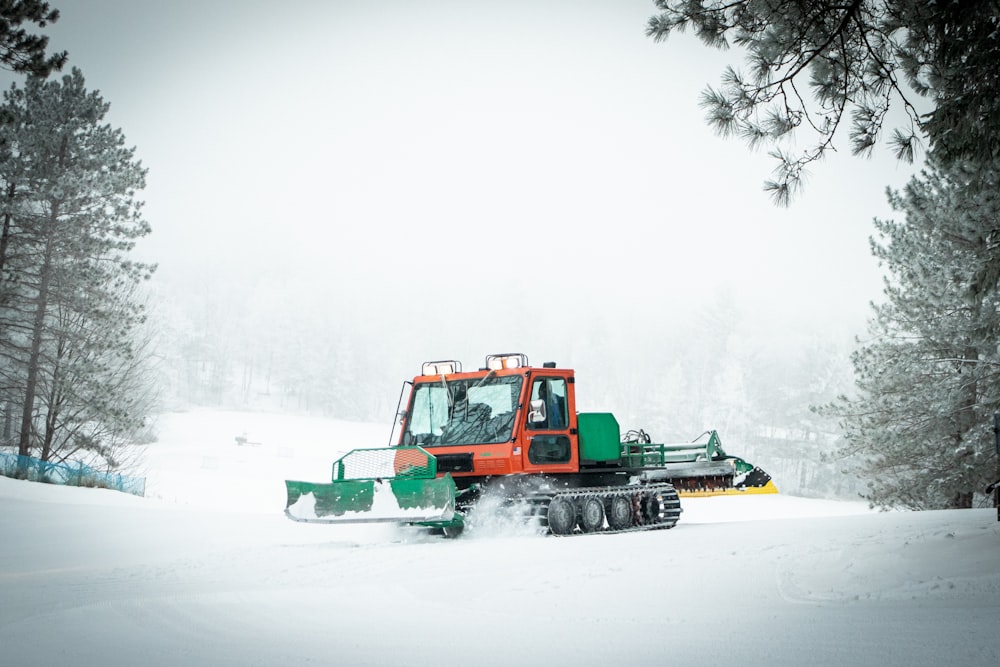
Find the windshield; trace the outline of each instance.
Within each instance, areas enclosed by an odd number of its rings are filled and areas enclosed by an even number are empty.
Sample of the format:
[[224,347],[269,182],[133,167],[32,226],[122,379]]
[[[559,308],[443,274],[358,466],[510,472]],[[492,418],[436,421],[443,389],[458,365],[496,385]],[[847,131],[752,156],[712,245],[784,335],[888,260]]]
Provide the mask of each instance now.
[[403,441],[404,445],[428,446],[500,443],[511,439],[517,403],[522,381],[522,376],[498,377],[489,375],[482,379],[442,381],[433,383],[422,383],[415,386]]

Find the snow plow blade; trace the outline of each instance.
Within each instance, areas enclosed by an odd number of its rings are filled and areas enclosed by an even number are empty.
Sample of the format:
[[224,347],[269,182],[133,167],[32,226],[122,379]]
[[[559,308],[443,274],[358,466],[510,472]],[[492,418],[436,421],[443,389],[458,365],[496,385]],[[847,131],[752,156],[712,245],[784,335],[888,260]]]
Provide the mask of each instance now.
[[456,487],[450,475],[436,478],[436,459],[420,447],[393,448],[353,450],[333,464],[333,479],[329,484],[286,480],[287,499],[285,515],[292,520],[315,523],[355,523],[388,522],[448,526],[462,521],[455,511]]

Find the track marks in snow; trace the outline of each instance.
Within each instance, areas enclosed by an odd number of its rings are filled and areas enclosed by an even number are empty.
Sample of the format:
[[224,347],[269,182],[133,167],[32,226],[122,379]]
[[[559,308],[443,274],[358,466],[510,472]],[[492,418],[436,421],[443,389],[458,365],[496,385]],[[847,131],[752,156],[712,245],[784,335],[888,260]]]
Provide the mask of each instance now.
[[942,604],[959,601],[990,606],[1000,595],[1000,526],[982,523],[983,512],[944,512],[911,513],[900,525],[899,516],[877,515],[856,519],[849,524],[836,526],[837,541],[831,540],[828,549],[814,548],[776,565],[776,583],[783,600],[799,603],[851,603],[868,602],[896,604],[918,602]]

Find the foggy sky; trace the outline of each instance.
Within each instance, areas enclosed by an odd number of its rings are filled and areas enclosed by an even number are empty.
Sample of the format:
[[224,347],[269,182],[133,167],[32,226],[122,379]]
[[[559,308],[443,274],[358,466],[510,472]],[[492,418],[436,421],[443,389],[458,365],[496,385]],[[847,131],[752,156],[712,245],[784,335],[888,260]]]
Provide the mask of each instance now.
[[[108,121],[121,128],[149,172],[145,213],[155,231],[140,251],[161,265],[156,280],[169,291],[266,282],[317,286],[316,308],[351,308],[353,318],[376,317],[387,323],[463,322],[463,344],[474,356],[532,346],[530,330],[517,325],[525,312],[561,311],[576,333],[617,322],[637,311],[661,324],[686,316],[723,292],[763,326],[859,328],[881,288],[878,268],[868,249],[872,217],[889,217],[884,188],[901,186],[915,170],[880,150],[872,161],[850,157],[843,137],[839,154],[813,167],[806,191],[788,210],[774,207],[760,187],[774,166],[769,158],[711,133],[697,99],[728,63],[740,65],[738,54],[709,50],[687,35],[657,45],[643,34],[652,1],[475,3],[465,2],[138,2],[126,0],[55,1],[63,16],[47,34],[112,106]],[[429,335],[426,358],[460,356],[435,347]]]

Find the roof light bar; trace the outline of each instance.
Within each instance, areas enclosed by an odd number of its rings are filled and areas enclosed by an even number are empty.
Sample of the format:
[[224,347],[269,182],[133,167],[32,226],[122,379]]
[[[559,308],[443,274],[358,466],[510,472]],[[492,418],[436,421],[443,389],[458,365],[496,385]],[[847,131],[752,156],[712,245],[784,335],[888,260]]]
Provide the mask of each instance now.
[[526,355],[522,353],[505,353],[501,354],[486,355],[486,367],[491,370],[501,370],[511,368],[523,368],[529,365],[528,359]]
[[442,361],[423,362],[421,374],[425,376],[432,376],[452,374],[462,372],[461,362],[454,360],[444,360]]

